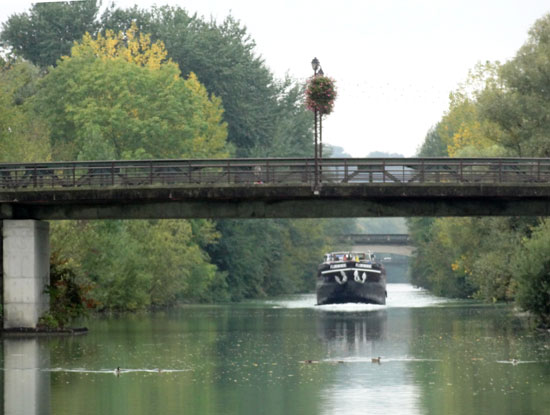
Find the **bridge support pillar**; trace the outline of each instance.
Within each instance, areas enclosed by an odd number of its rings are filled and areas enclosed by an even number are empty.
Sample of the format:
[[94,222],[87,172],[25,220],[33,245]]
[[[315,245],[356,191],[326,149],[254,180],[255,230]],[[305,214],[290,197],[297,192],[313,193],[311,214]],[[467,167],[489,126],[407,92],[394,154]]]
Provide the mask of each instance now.
[[49,265],[50,259],[49,236],[49,223],[33,220],[4,220],[3,227],[3,328],[36,328],[39,319],[45,311],[49,310],[49,297],[44,290],[49,283]]

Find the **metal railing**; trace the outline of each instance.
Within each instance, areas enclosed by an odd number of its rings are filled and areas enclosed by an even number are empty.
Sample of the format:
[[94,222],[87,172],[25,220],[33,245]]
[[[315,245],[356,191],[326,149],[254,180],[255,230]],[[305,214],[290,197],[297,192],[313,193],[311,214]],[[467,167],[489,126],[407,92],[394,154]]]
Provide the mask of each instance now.
[[340,242],[346,242],[356,244],[365,244],[388,245],[407,245],[411,244],[411,240],[409,234],[347,234],[339,237]]
[[[106,186],[199,185],[292,184],[314,185],[315,175],[315,163],[313,159],[299,158],[270,158],[266,159],[224,159],[116,161],[69,162],[0,164],[0,189],[102,187]],[[319,164],[319,176],[321,185],[336,184],[394,184],[407,185],[430,184],[497,184],[550,183],[550,159],[534,158],[513,159],[509,158],[470,158],[466,159],[444,158],[365,158],[359,159],[341,158],[335,159],[323,159]]]

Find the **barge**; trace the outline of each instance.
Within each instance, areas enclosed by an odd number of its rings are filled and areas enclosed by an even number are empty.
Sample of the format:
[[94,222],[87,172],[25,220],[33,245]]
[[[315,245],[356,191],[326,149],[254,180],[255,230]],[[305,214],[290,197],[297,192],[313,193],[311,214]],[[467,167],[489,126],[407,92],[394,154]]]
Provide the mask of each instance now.
[[333,252],[325,254],[323,263],[319,264],[316,285],[317,305],[345,303],[367,303],[385,305],[387,296],[386,287],[386,272],[384,266],[376,260],[375,256],[370,252]]

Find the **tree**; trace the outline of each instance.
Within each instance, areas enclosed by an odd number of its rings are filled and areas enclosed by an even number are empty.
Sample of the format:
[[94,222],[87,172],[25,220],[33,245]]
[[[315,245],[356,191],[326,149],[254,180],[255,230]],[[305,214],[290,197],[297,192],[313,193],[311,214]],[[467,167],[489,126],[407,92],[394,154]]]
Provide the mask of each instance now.
[[139,27],[151,33],[154,40],[159,39],[165,43],[169,56],[179,64],[184,76],[194,71],[209,92],[218,96],[222,99],[224,107],[224,119],[228,125],[228,141],[235,147],[235,155],[242,157],[250,156],[252,149],[257,156],[261,148],[269,148],[277,132],[278,100],[281,90],[261,58],[255,54],[255,43],[241,24],[229,15],[220,25],[212,20],[207,22],[195,15],[191,16],[183,9],[176,7],[154,7],[149,11],[136,9],[118,10],[112,8],[106,11],[101,19],[103,27],[118,30],[126,30],[134,20]]
[[550,156],[550,140],[547,135],[550,130],[550,91],[548,87],[548,80],[550,76],[550,13],[536,22],[529,32],[529,37],[527,41],[519,50],[515,57],[503,65],[499,73],[499,83],[492,83],[479,97],[480,110],[482,115],[499,126],[502,132],[499,142],[517,156],[533,156],[546,157]]
[[273,123],[275,127],[271,139],[266,141],[257,141],[248,151],[249,157],[264,157],[268,156],[279,157],[311,157],[313,152],[312,143],[312,128],[311,130],[312,119],[311,114],[305,110],[302,102],[303,92],[303,87],[298,84],[287,77],[284,81],[276,83],[278,99],[276,107],[273,110]]
[[417,151],[417,155],[420,157],[448,157],[447,146],[438,133],[439,125],[435,125],[437,126],[431,128],[426,135],[423,143]]
[[70,52],[73,42],[81,39],[86,32],[96,33],[98,26],[95,20],[101,3],[96,0],[88,0],[80,2],[60,2],[38,3],[34,4],[28,13],[14,14],[2,26],[2,31],[0,35],[1,46],[12,49],[14,54],[27,60],[40,67],[55,65],[57,60]]
[[503,155],[503,150],[498,148],[502,133],[497,124],[488,119],[481,114],[478,101],[479,96],[488,89],[499,85],[498,77],[499,63],[486,62],[485,64],[477,64],[474,70],[470,71],[466,81],[450,94],[449,109],[437,126],[437,132],[442,142],[446,144],[448,155],[452,157],[494,156]]
[[81,43],[75,44],[69,57],[65,57],[43,80],[36,101],[37,110],[50,124],[51,138],[55,158],[70,159],[100,159],[143,158],[220,157],[227,155],[225,147],[226,126],[222,121],[221,101],[214,96],[210,97],[192,72],[187,79],[182,79],[177,65],[166,59],[166,52],[161,42],[152,43],[147,35],[139,34],[135,25],[124,35],[108,31],[105,36],[100,35],[95,39],[86,33]]
[[92,284],[93,289],[90,293],[97,302],[100,309],[130,310],[151,307],[163,307],[173,305],[179,302],[202,301],[224,298],[226,288],[223,274],[219,273],[202,247],[214,242],[218,236],[212,224],[206,221],[198,225],[190,221],[177,220],[135,221],[70,221],[56,222],[51,235],[53,248],[56,256],[62,259],[70,259],[72,269],[81,281]]
[[518,304],[524,309],[533,313],[538,320],[539,324],[546,327],[550,327],[550,220],[544,218],[538,226],[532,229],[533,233],[531,238],[525,239],[520,253],[514,259],[515,281],[517,285],[517,291],[516,296]]
[[47,133],[47,129],[42,121],[34,116],[28,103],[30,97],[35,93],[39,76],[38,69],[28,62],[16,61],[6,65],[0,69],[0,161],[7,162],[43,161],[49,160],[50,148]]

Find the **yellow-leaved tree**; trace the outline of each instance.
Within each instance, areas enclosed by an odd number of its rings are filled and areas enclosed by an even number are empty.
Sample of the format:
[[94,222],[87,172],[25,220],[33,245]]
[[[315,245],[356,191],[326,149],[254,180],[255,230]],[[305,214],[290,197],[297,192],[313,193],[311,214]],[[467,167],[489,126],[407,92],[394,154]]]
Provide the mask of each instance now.
[[479,93],[484,90],[487,85],[491,85],[496,82],[498,67],[498,63],[487,62],[483,64],[479,64],[470,72],[466,82],[460,85],[458,89],[450,94],[449,109],[438,125],[437,132],[446,145],[449,156],[454,157],[499,156],[505,151],[497,144],[502,133],[496,124],[481,116],[477,100]]
[[71,159],[169,158],[195,157],[224,157],[228,155],[226,147],[227,126],[222,120],[223,111],[220,99],[210,95],[192,72],[185,80],[177,65],[167,58],[167,53],[162,42],[152,43],[148,35],[139,33],[134,23],[129,31],[116,34],[110,30],[94,38],[88,34],[73,46],[70,56],[63,57],[57,66],[44,78],[41,89],[37,97],[37,109],[50,124],[51,138],[54,158]]

